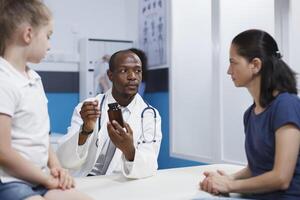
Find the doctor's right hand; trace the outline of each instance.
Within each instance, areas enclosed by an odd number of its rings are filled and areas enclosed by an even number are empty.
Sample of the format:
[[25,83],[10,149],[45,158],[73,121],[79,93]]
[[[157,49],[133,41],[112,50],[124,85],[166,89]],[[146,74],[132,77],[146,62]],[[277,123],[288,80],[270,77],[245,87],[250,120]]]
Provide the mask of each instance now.
[[85,101],[82,106],[81,108],[80,115],[83,121],[83,128],[82,126],[83,131],[88,132],[89,132],[93,131],[97,120],[98,119],[101,113],[98,104],[99,104],[98,100],[93,100],[95,101]]

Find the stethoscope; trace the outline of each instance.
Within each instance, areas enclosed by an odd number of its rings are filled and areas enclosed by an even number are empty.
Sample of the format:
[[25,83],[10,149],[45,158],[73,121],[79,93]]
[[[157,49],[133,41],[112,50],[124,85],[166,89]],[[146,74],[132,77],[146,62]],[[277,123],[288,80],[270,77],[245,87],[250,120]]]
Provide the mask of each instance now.
[[[154,108],[150,106],[147,102],[144,101],[147,106],[148,107],[144,108],[141,114],[141,125],[142,133],[139,138],[137,143],[138,145],[148,143],[154,143],[157,141],[156,138],[156,128],[157,114]],[[149,110],[153,112],[154,124],[154,133],[152,138],[151,139],[147,139],[144,134],[144,113],[148,110]],[[99,139],[98,135],[101,128],[101,115],[103,114],[100,114],[100,116],[98,120],[98,129],[96,133],[97,133],[96,147],[98,148],[98,143]],[[104,95],[101,100],[100,105],[100,113],[102,113],[103,106],[106,96]]]

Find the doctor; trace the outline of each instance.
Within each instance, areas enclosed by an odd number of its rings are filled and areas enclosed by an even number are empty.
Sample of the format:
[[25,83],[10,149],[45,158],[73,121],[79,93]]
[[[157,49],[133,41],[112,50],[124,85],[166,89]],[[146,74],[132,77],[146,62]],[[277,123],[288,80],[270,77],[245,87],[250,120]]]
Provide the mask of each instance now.
[[[105,94],[100,94],[93,98],[88,99],[78,105],[75,109],[72,118],[71,124],[66,135],[59,141],[59,146],[57,152],[58,157],[64,167],[70,170],[74,176],[108,175],[114,173],[122,172],[126,178],[142,178],[154,175],[158,167],[157,160],[162,136],[161,129],[161,119],[158,111],[146,103],[137,92],[140,83],[142,79],[142,67],[141,62],[138,56],[129,50],[123,50],[112,55],[109,64],[108,76],[112,84],[112,89],[108,90]],[[115,121],[109,123],[107,111],[109,103],[117,102],[121,107],[125,128],[123,128]]]

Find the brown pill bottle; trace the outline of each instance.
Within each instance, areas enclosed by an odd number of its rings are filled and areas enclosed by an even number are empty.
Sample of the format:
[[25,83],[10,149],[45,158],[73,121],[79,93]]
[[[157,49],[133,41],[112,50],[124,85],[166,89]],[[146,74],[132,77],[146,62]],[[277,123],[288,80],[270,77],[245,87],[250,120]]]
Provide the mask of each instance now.
[[111,103],[109,104],[108,105],[109,109],[108,110],[109,121],[112,123],[113,120],[117,121],[121,126],[122,127],[124,128],[124,124],[121,110],[118,105],[118,103]]

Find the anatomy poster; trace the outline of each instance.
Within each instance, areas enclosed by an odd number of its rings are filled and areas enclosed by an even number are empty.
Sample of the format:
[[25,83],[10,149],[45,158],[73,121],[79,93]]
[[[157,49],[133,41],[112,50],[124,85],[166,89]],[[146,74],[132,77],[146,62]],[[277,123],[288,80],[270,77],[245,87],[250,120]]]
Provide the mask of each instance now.
[[148,65],[149,69],[154,68],[166,66],[167,62],[167,47],[166,49],[167,44],[166,40],[167,35],[166,18],[166,0],[140,0],[140,4],[139,11],[140,15],[139,38],[139,45],[141,49],[145,52],[148,58]]

